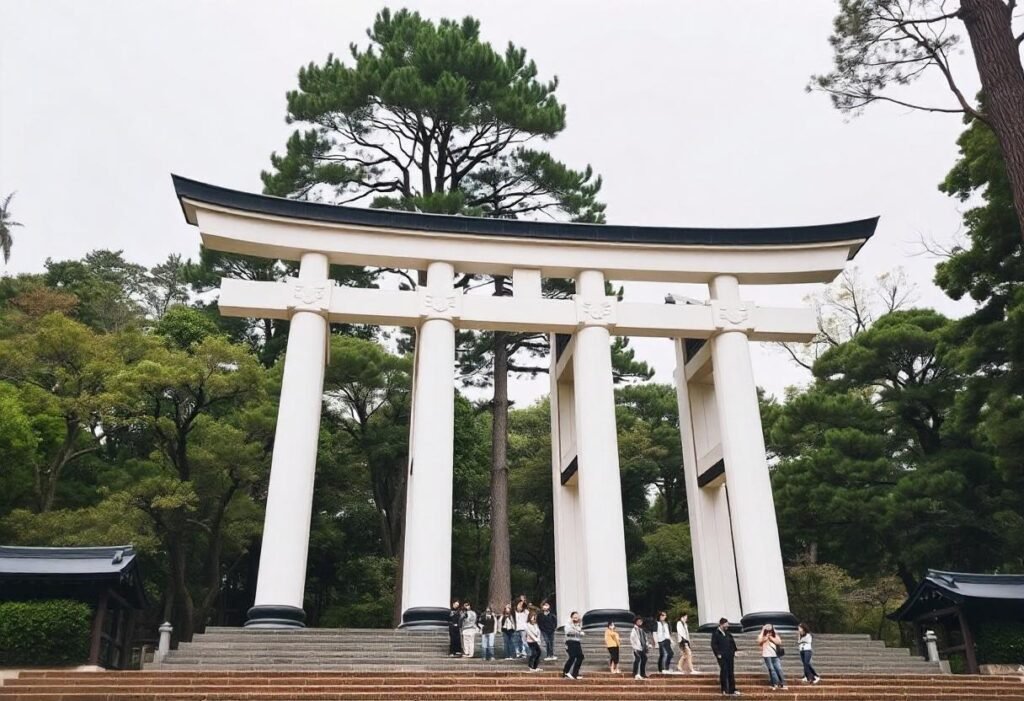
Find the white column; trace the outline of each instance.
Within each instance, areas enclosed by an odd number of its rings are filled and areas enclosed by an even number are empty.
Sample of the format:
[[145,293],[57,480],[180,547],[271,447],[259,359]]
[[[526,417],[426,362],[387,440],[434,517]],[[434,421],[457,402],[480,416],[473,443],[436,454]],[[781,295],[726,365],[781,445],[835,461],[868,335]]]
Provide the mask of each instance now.
[[725,617],[734,622],[740,622],[741,612],[728,510],[727,495],[723,486],[701,488],[698,484],[697,444],[706,445],[708,432],[704,423],[704,401],[699,387],[691,386],[686,377],[686,360],[683,339],[675,339],[677,364],[675,374],[683,456],[683,469],[687,500],[700,628],[707,629],[717,626],[720,618]]
[[269,484],[255,602],[248,614],[247,627],[302,627],[304,620],[303,601],[324,378],[328,329],[326,317],[332,283],[328,277],[329,264],[326,254],[305,252],[301,259],[298,280],[294,282],[294,310],[290,320]]
[[746,329],[749,322],[749,305],[740,300],[738,280],[734,276],[722,275],[712,279],[710,286],[715,322],[719,330],[711,341],[712,362],[730,507],[739,586],[743,610],[742,623],[745,629],[755,628],[766,622],[785,627],[796,625],[796,619],[790,613],[775,511]]
[[405,518],[402,593],[403,627],[444,625],[449,607],[451,555],[453,482],[454,389],[455,331],[452,315],[456,305],[453,287],[454,269],[449,263],[435,262],[428,266],[424,315],[425,319],[418,330],[416,356],[416,383],[413,404],[415,427],[410,436],[410,458]]
[[[585,625],[598,625],[612,618],[624,622],[629,619],[629,605],[622,505],[609,328],[600,320],[605,314],[584,315],[582,327],[577,331],[573,360],[577,448],[578,452],[578,494],[585,546],[585,578],[586,604]],[[579,273],[576,282],[577,295],[584,307],[593,310],[606,303],[603,272],[587,270]],[[563,618],[571,612],[561,610]]]
[[580,525],[580,514],[578,490],[578,477],[564,486],[561,481],[562,470],[565,466],[564,457],[567,451],[575,452],[575,429],[573,416],[574,400],[571,382],[561,381],[557,374],[558,362],[555,351],[555,334],[550,335],[551,358],[550,407],[552,451],[553,526],[554,534],[556,601],[560,624],[573,610],[586,611],[585,592],[583,588],[584,546]]

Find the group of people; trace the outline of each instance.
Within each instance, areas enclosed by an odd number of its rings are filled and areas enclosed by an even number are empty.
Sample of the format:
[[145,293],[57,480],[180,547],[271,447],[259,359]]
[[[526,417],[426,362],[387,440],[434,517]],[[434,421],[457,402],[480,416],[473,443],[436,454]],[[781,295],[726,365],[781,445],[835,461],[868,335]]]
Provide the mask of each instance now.
[[[478,615],[469,602],[453,601],[449,621],[449,657],[474,657],[477,634],[481,636],[481,660],[496,660],[495,641],[499,634],[504,640],[505,660],[525,659],[530,672],[540,671],[541,656],[546,661],[556,661],[554,640],[559,621],[547,600],[538,608],[530,604],[524,594],[512,604],[507,604],[498,615],[488,606]],[[656,650],[658,671],[662,674],[696,674],[687,614],[683,613],[673,624],[669,622],[667,612],[658,612],[652,631],[648,631],[644,617],[635,617],[628,639],[633,656],[632,674],[636,680],[648,680],[647,667],[649,650]],[[741,695],[735,685],[734,662],[739,650],[724,617],[711,636],[711,648],[720,669],[720,684],[723,695]],[[780,659],[785,653],[782,638],[772,624],[761,627],[756,642],[768,673],[771,690],[787,689]],[[564,626],[567,659],[561,672],[568,679],[580,679],[584,655],[581,642],[585,634],[579,613],[573,611]],[[807,624],[800,623],[798,630],[798,649],[804,672],[802,682],[817,684],[821,679],[811,663],[813,640]],[[614,622],[610,621],[604,632],[604,640],[609,656],[609,672],[619,673],[621,638]],[[677,665],[673,670],[673,632],[679,652]]]
[[[658,672],[664,674],[697,673],[693,665],[693,656],[688,625],[688,614],[682,614],[673,626],[668,622],[667,612],[658,612],[654,633],[649,634],[645,626],[646,620],[642,617],[635,617],[629,636],[630,647],[633,654],[632,674],[636,680],[644,680],[648,678],[647,671],[648,649],[658,650]],[[621,639],[614,622],[609,622],[605,631],[605,644],[609,653],[609,672],[620,673],[619,664]],[[672,633],[674,627],[680,654],[676,669],[671,668],[674,655]]]
[[[722,618],[712,635],[711,646],[720,668],[720,685],[723,695],[734,696],[742,695],[736,688],[734,669],[735,655],[740,654],[734,638],[728,629],[728,619]],[[755,640],[768,673],[770,689],[774,690],[787,688],[780,660],[785,653],[782,638],[772,624],[765,624]],[[810,629],[806,624],[800,623],[798,627],[798,648],[803,668],[802,682],[816,684],[820,682],[821,678],[812,665],[813,639]]]

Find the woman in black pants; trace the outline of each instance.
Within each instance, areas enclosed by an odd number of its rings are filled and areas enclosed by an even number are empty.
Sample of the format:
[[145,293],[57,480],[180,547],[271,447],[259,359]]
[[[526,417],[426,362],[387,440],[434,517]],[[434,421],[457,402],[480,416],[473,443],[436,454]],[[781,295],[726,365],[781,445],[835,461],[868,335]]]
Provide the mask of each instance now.
[[581,626],[579,613],[575,611],[571,614],[571,620],[566,624],[564,629],[568,659],[563,668],[563,674],[567,679],[580,679],[580,669],[584,659],[581,640],[584,633]]

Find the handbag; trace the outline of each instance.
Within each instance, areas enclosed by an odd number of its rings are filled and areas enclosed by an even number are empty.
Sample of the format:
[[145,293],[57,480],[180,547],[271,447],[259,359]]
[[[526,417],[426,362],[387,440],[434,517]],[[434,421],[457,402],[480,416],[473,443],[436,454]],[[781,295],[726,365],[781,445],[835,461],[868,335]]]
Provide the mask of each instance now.
[[785,648],[781,645],[774,645],[773,643],[773,647],[775,647],[777,658],[781,658],[785,656]]

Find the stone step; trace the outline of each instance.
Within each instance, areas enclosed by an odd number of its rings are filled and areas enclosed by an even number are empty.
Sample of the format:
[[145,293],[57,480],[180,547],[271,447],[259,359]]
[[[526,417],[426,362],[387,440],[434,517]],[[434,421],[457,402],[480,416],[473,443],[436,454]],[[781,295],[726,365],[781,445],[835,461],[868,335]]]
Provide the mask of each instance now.
[[[278,701],[390,699],[394,701],[475,699],[479,701],[600,701],[614,698],[621,701],[674,700],[703,701],[720,698],[716,677],[656,677],[643,682],[608,674],[587,674],[585,680],[565,680],[552,673],[449,674],[445,673],[332,674],[321,672],[295,675],[229,673],[79,672],[40,671],[24,673],[0,687],[0,697],[8,701],[226,701],[233,700]],[[903,677],[880,675],[836,675],[815,686],[796,685],[785,691],[770,692],[762,675],[740,675],[736,679],[746,698],[756,699],[870,701],[933,701],[937,699],[968,701],[1024,701],[1024,685],[1019,677],[955,677],[944,675],[912,675]]]
[[[289,642],[274,644],[258,641],[244,641],[229,643],[214,643],[206,641],[179,644],[178,652],[193,651],[201,651],[211,654],[218,654],[223,651],[265,651],[269,650],[298,652],[333,651],[350,653],[371,652],[378,654],[404,654],[419,653],[435,655],[440,654],[447,655],[448,645],[438,645],[421,647],[399,644],[392,645],[382,644],[360,644],[349,641],[323,644],[302,642]],[[847,655],[854,653],[859,656],[910,655],[910,650],[903,648],[868,647],[858,650],[834,646],[821,646],[814,650],[814,656]],[[585,653],[589,651],[605,653],[606,649],[603,645],[590,644],[582,646]],[[565,646],[555,643],[556,654],[565,655]],[[505,654],[505,645],[494,645],[495,650]],[[475,649],[477,655],[482,648],[478,640]],[[693,648],[698,655],[703,648]],[[674,655],[679,649],[673,644]],[[619,648],[625,652],[629,649]]]

